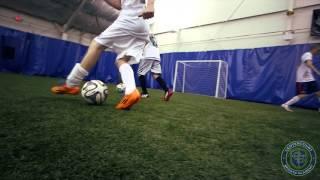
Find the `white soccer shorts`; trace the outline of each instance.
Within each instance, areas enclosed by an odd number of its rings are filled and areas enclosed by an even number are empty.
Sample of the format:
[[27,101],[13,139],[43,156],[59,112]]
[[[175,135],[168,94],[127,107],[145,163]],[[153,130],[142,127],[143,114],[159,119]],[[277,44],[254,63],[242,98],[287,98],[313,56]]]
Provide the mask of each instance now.
[[139,63],[140,59],[142,58],[142,54],[145,46],[148,41],[148,37],[149,29],[147,25],[143,19],[138,17],[123,17],[119,18],[110,26],[107,29],[94,39],[96,42],[112,50],[117,53],[117,60],[122,58],[125,56],[130,56],[131,58],[128,63],[131,64],[135,64]]
[[141,76],[141,75],[145,75],[150,71],[155,74],[160,74],[162,73],[161,68],[160,61],[158,60],[146,59],[142,59],[139,65],[138,71],[138,75]]

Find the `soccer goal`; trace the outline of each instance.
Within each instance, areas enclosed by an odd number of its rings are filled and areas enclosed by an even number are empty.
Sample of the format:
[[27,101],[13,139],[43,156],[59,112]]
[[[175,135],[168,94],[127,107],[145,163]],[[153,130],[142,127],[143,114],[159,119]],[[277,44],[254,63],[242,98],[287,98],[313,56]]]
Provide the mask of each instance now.
[[189,61],[183,60],[185,61],[178,61],[176,62],[173,88],[175,92],[190,93],[204,95],[213,96],[217,98],[226,98],[227,90],[228,69],[228,65],[225,61],[219,60],[196,60]]

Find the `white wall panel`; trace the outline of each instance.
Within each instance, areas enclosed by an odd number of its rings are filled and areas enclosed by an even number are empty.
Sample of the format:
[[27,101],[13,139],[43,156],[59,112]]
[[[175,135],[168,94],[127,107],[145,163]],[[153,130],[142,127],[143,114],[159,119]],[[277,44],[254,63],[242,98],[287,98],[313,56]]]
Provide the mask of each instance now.
[[[46,21],[39,18],[34,17],[18,12],[4,8],[0,7],[0,26],[8,27],[10,28],[32,33],[41,35],[53,38],[62,39],[62,36],[61,27],[51,22]],[[66,40],[70,41],[83,44],[84,45],[88,45],[94,36],[93,34],[86,33],[73,29],[71,29],[65,33],[69,34],[68,35],[68,39]],[[17,22],[15,19],[16,16],[20,16],[24,19],[20,22]]]
[[[226,17],[230,17],[230,13],[235,6],[243,1],[241,0],[227,0],[223,1],[213,0],[199,0],[196,2],[207,2],[206,6],[202,4],[198,6],[194,4],[194,13],[184,14],[185,17],[194,16],[190,18],[190,22],[195,27],[180,30],[176,33],[162,33],[166,30],[172,30],[165,25],[165,16],[160,23],[156,17],[153,33],[161,33],[157,36],[160,46],[162,52],[191,51],[200,51],[226,49],[235,49],[285,45],[307,43],[320,42],[320,38],[310,37],[310,31],[313,9],[320,9],[320,0],[296,0],[296,6],[295,13],[293,17],[293,22],[292,29],[294,32],[293,39],[289,41],[284,39],[284,34],[287,30],[288,18],[286,12],[289,5],[289,0],[245,0],[239,8],[228,21],[222,22]],[[173,25],[176,20],[176,25],[180,23],[178,19],[179,13],[176,13],[177,16],[168,21]],[[215,10],[222,13],[216,16],[210,9],[214,9],[214,7],[221,7]],[[192,0],[186,0],[190,5]],[[207,24],[200,27],[201,23]],[[161,27],[167,27],[167,29],[161,29]],[[180,1],[178,0],[171,0],[174,2]],[[199,17],[203,21],[197,20]],[[178,9],[184,9],[182,7]]]

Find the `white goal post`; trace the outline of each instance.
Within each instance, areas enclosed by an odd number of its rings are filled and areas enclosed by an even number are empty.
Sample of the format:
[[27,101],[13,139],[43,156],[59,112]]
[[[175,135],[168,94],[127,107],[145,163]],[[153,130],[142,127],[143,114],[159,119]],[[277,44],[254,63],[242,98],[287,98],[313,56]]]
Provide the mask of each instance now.
[[213,96],[217,98],[226,98],[227,96],[228,65],[225,61],[221,60],[179,60],[176,61],[174,78],[173,89],[175,92],[190,93],[204,95]]

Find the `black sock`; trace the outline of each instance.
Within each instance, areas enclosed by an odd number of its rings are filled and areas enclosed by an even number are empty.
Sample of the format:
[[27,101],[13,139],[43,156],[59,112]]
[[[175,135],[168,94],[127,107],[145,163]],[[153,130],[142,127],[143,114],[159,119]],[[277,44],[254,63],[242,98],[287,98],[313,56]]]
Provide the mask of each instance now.
[[120,72],[118,72],[118,77],[117,82],[118,84],[123,83],[122,80]]
[[168,88],[165,81],[163,80],[161,76],[160,76],[156,78],[156,80],[159,84],[163,90],[167,92],[168,90]]
[[142,94],[148,94],[147,88],[146,87],[146,83],[145,76],[144,75],[140,75],[139,78],[140,83],[142,90]]

